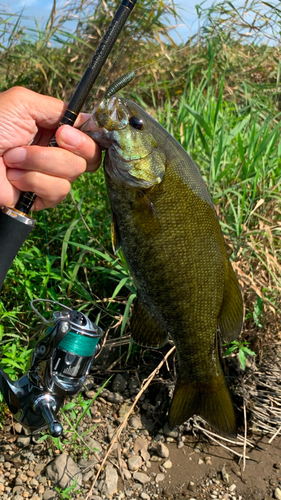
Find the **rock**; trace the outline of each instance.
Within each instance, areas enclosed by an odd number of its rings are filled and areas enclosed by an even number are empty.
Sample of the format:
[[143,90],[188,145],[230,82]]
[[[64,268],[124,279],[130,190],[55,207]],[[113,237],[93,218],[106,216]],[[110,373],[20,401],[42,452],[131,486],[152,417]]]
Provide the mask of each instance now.
[[194,493],[196,493],[196,486],[194,482],[190,481],[187,487],[188,490]]
[[146,483],[150,482],[151,479],[150,478],[147,474],[140,472],[135,471],[133,475],[133,478],[138,481],[142,484],[146,484]]
[[162,473],[160,473],[156,475],[155,479],[156,483],[163,481],[165,479],[165,475]]
[[169,450],[165,444],[161,442],[157,444],[157,454],[162,458],[168,458],[169,456]]
[[140,456],[136,455],[134,455],[127,459],[129,460],[127,461],[129,470],[136,471],[140,468],[142,464],[142,460]]
[[138,393],[139,391],[139,385],[138,380],[135,376],[134,378],[130,380],[129,385],[128,387],[131,395],[134,395]]
[[163,467],[166,469],[168,469],[172,468],[172,464],[171,460],[168,460],[163,463]]
[[20,434],[22,433],[23,429],[22,425],[21,424],[17,422],[17,423],[14,424],[14,428],[17,433]]
[[125,403],[127,402],[123,403],[120,407],[119,412],[119,416],[120,418],[124,418],[127,415],[131,408],[131,403]]
[[54,490],[47,488],[49,489],[46,489],[43,495],[43,500],[55,500],[57,497],[57,492]]
[[34,467],[34,471],[36,475],[40,475],[40,474],[43,470],[45,468],[45,464],[40,462],[38,462]]
[[73,485],[75,478],[77,481],[77,485],[80,486],[82,485],[82,475],[80,470],[78,466],[69,455],[63,453],[60,455],[47,466],[46,471],[47,476],[55,486],[62,488],[62,489]]
[[[234,492],[236,488],[236,484],[234,482],[231,486],[230,485],[228,489],[229,491],[230,492]],[[279,500],[281,500],[281,495],[280,498]],[[280,492],[281,494],[281,489]]]
[[[24,487],[22,486],[15,486],[12,491],[14,495],[18,495],[17,494],[19,495],[23,493],[24,489]],[[3,488],[2,492],[4,492],[4,486],[5,485],[0,485],[3,486]]]
[[14,496],[13,499],[16,500],[24,500],[24,497],[22,495],[18,495],[18,494]]
[[88,446],[91,450],[91,451],[95,451],[98,454],[100,454],[102,450],[102,447],[100,443],[96,440],[90,436],[86,434],[84,437],[84,440]]
[[112,496],[117,493],[118,489],[117,487],[118,479],[118,475],[116,470],[113,466],[109,465],[108,464],[105,468],[105,478],[103,486],[101,492],[106,495]]
[[87,470],[92,469],[94,469],[95,466],[98,462],[98,460],[94,457],[90,459],[80,459],[78,462],[79,467],[82,469],[82,473],[83,471],[83,469],[87,468]]
[[281,489],[278,487],[277,487],[274,492],[274,495],[277,500],[281,500]]
[[208,465],[212,465],[211,457],[206,457],[205,459],[205,463]]
[[127,386],[127,382],[124,377],[120,374],[117,374],[114,379],[112,383],[112,388],[113,392],[117,392],[122,393],[124,392]]
[[32,478],[29,484],[33,487],[36,488],[39,486],[39,482],[34,478]]
[[120,404],[124,402],[124,399],[122,395],[117,392],[109,392],[106,396],[107,401],[112,402],[110,403]]
[[145,462],[148,462],[150,460],[150,456],[149,452],[143,449],[140,452],[141,456]]
[[137,453],[143,450],[147,450],[148,446],[148,440],[142,437],[137,437],[134,443],[134,447],[133,448],[136,454]]
[[31,440],[30,436],[21,435],[23,436],[19,436],[16,441],[18,447],[22,448],[29,445]]
[[134,428],[137,429],[142,429],[142,424],[141,420],[137,417],[136,416],[132,416],[129,421],[129,425]]
[[170,428],[167,422],[166,422],[163,428],[163,432],[165,436],[171,437],[173,438],[177,438],[179,434],[177,430],[173,429],[170,429]]
[[94,390],[89,390],[85,391],[85,396],[89,399],[94,399],[96,396],[97,392]]
[[143,492],[142,492],[140,496],[142,500],[150,500],[150,497],[147,493]]
[[201,459],[198,460],[198,465],[201,465],[205,462]]
[[122,471],[125,478],[125,479],[130,480],[132,476],[129,470],[124,468],[123,471]]

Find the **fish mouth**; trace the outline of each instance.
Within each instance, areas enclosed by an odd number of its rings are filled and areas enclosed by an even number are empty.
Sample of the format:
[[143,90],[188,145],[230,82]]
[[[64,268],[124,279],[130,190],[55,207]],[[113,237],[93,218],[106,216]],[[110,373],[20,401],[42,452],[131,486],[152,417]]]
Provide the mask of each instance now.
[[105,97],[93,112],[93,117],[97,125],[101,128],[105,128],[108,132],[116,130],[124,129],[128,125],[128,121],[129,117],[120,98],[116,96],[112,96],[108,101]]

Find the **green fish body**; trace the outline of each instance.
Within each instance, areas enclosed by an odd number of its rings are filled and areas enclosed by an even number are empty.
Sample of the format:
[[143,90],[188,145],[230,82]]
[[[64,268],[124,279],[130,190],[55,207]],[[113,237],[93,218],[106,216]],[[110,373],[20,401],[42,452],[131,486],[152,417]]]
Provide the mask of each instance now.
[[198,169],[186,151],[159,123],[132,101],[114,96],[110,99],[105,99],[95,110],[91,119],[81,128],[106,150],[104,168],[113,221],[113,244],[116,249],[121,246],[137,288],[137,298],[131,320],[131,334],[136,343],[144,346],[159,347],[165,343],[169,333],[175,344],[179,361],[179,373],[169,413],[169,423],[172,427],[183,422],[195,414],[200,415],[219,432],[225,435],[236,435],[236,427],[234,410],[219,362],[217,344],[217,325],[225,341],[232,341],[240,334],[243,320],[243,303],[237,279],[228,259],[222,234],[212,201]]

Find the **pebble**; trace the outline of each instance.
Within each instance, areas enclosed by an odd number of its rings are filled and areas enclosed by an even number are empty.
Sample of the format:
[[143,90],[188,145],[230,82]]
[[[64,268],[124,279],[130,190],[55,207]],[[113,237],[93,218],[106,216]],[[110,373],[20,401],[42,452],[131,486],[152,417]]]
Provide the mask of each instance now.
[[22,448],[29,445],[31,440],[30,436],[21,435],[23,436],[19,436],[16,441],[18,447]]
[[133,478],[138,481],[142,484],[145,484],[151,481],[150,477],[146,474],[141,472],[135,471],[133,475]]
[[82,486],[82,474],[78,466],[68,454],[62,453],[49,464],[46,469],[46,473],[47,477],[51,480],[53,484],[61,488],[66,488],[72,485],[75,477],[77,481],[77,486]]
[[[229,492],[234,492],[236,488],[236,484],[234,483],[228,488],[229,490]],[[281,496],[280,499],[281,500]],[[281,494],[281,491],[280,492]]]
[[143,492],[142,492],[140,496],[142,500],[150,500],[150,497],[147,493]]
[[155,479],[156,483],[163,481],[165,479],[165,475],[162,473],[160,473],[156,475]]
[[140,451],[144,450],[146,451],[148,447],[148,443],[147,439],[146,439],[142,437],[137,437],[134,443],[133,450],[137,453]]
[[196,493],[196,486],[194,482],[190,481],[187,487],[187,489],[193,493]]
[[148,451],[143,449],[140,452],[141,456],[145,462],[148,462],[150,459],[150,455]]
[[129,423],[130,426],[135,429],[142,429],[142,424],[141,420],[137,417],[134,416],[130,418]]
[[118,481],[118,477],[117,470],[111,465],[107,465],[105,468],[105,478],[104,485],[102,489],[102,493],[106,495],[112,496],[117,493],[118,490],[117,485]]
[[157,454],[162,458],[168,458],[169,456],[169,450],[167,446],[164,443],[160,442],[157,446]]
[[167,422],[166,422],[163,428],[163,431],[164,435],[169,437],[176,438],[178,437],[179,433],[178,431],[174,429],[170,429],[170,428]]
[[278,487],[277,487],[274,492],[275,497],[277,500],[281,500],[281,489]]
[[168,460],[163,463],[163,467],[166,469],[168,469],[172,468],[172,464],[171,460]]
[[54,490],[50,489],[46,489],[43,495],[43,500],[55,500],[57,497],[57,492]]
[[205,462],[201,459],[198,460],[198,465],[201,465]]
[[122,393],[124,392],[127,386],[127,382],[124,377],[120,374],[117,374],[114,379],[112,383],[112,388],[113,392],[117,392]]
[[106,396],[107,401],[108,401],[112,403],[119,404],[124,402],[124,398],[123,397],[120,393],[116,392],[109,392]]
[[132,457],[128,458],[128,462],[127,460],[129,470],[133,471],[137,471],[141,466],[143,462],[141,457],[137,455],[133,455]]

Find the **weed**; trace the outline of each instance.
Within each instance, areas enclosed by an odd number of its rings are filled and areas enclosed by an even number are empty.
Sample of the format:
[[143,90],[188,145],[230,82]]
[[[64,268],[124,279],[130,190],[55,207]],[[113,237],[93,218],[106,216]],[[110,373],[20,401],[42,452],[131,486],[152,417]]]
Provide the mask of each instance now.
[[249,349],[249,342],[242,341],[238,340],[238,341],[235,340],[230,343],[224,344],[222,345],[227,346],[230,344],[230,346],[224,354],[224,356],[228,356],[236,351],[238,351],[238,356],[242,369],[245,370],[246,366],[246,356],[248,355],[252,356],[256,356],[255,352]]

